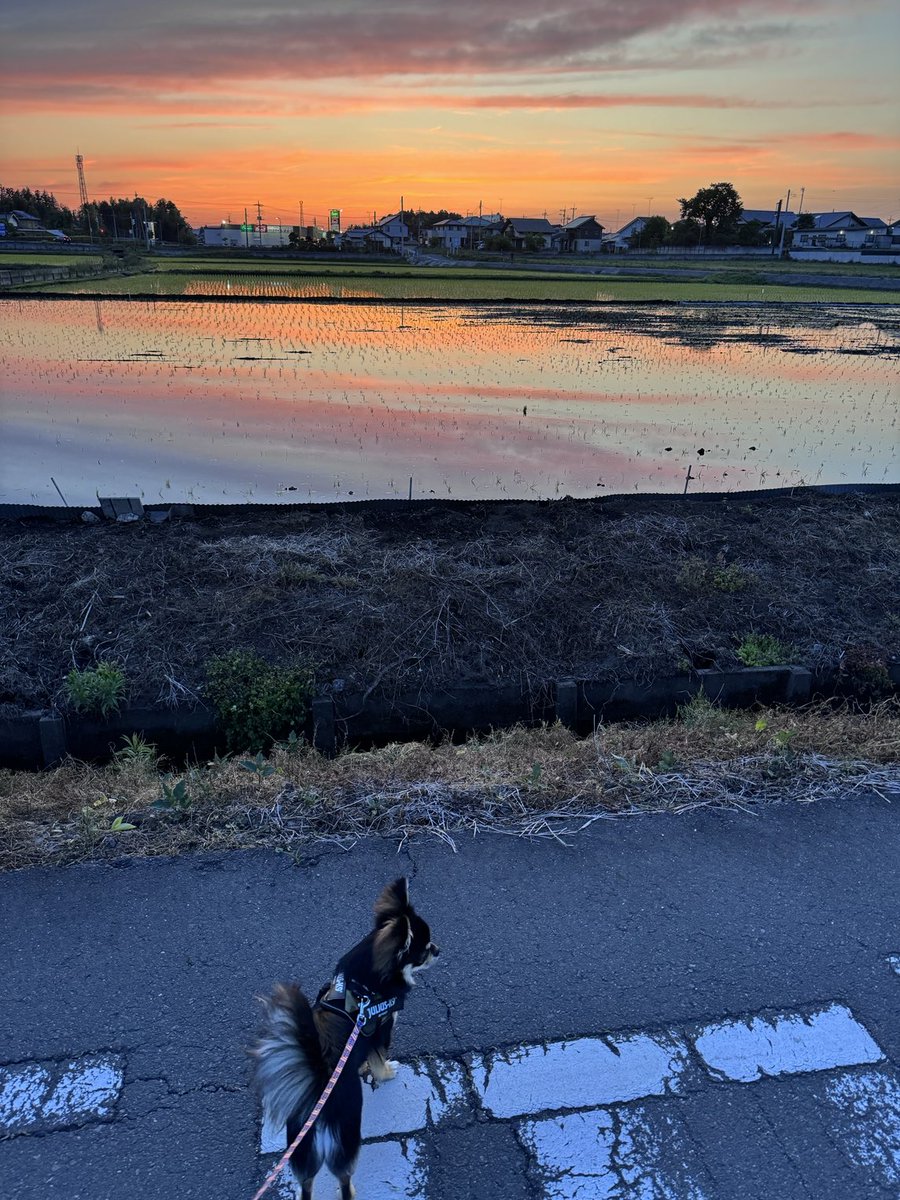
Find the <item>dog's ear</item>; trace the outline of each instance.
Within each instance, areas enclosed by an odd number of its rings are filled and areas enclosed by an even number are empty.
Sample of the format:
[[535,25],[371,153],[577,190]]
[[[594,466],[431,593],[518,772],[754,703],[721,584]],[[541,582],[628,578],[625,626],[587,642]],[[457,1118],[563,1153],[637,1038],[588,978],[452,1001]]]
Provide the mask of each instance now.
[[389,919],[379,927],[374,939],[373,952],[373,967],[379,977],[389,977],[397,967],[400,956],[408,950],[412,939],[412,927],[408,917],[400,915]]
[[385,887],[376,901],[374,907],[376,926],[380,927],[390,920],[405,913],[410,906],[408,881],[407,877],[401,877]]

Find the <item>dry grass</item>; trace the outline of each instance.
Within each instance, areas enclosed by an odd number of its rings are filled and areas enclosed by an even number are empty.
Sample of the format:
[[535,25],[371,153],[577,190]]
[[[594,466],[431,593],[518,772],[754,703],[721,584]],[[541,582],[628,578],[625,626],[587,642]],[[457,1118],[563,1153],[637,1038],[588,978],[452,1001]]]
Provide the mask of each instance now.
[[[458,838],[489,830],[518,836],[566,838],[597,820],[642,812],[683,812],[702,806],[754,806],[773,801],[812,802],[829,796],[874,793],[900,799],[900,708],[892,701],[863,713],[845,708],[771,709],[753,713],[725,711],[698,699],[673,721],[601,727],[592,738],[578,740],[561,726],[511,730],[457,744],[404,743],[368,752],[347,752],[330,761],[307,747],[276,749],[268,763],[277,769],[268,778],[245,770],[238,759],[219,760],[182,771],[167,781],[183,780],[190,805],[178,816],[151,808],[161,794],[162,766],[154,761],[125,761],[99,768],[71,761],[43,774],[0,772],[0,866],[9,867],[264,846],[295,852],[319,840],[348,847],[361,837],[380,833],[401,842],[420,836],[437,837],[453,847]],[[135,828],[113,831],[117,816]]]

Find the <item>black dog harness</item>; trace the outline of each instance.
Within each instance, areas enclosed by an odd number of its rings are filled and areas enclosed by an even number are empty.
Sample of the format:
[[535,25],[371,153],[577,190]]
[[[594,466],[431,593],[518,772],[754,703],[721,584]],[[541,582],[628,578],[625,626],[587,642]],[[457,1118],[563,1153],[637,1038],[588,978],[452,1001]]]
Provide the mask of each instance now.
[[347,980],[342,972],[338,972],[327,990],[318,998],[314,1007],[322,1008],[346,1017],[354,1024],[360,1015],[365,1019],[361,1029],[362,1035],[371,1037],[379,1024],[383,1024],[395,1012],[403,1008],[404,998],[400,996],[382,998],[376,993],[369,992],[354,980]]

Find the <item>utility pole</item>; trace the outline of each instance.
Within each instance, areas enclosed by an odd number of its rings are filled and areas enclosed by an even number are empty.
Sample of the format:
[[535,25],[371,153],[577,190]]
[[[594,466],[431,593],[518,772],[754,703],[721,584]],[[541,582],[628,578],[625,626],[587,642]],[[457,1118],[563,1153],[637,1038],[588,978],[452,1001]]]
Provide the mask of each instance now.
[[[783,254],[783,250],[786,227],[787,221],[785,220],[782,224],[779,246],[779,258]],[[784,213],[786,219],[788,217],[789,207],[791,194],[791,190],[788,189],[787,194],[787,198]]]
[[305,237],[304,228],[304,203],[300,199],[299,204],[300,232],[300,237]]
[[773,234],[771,256],[774,257],[777,238],[781,222],[781,212],[782,202],[780,198],[777,203],[776,211],[775,230]]
[[259,201],[257,201],[257,240],[259,249],[262,249],[262,220],[261,205]]
[[400,196],[400,226],[401,234],[400,232],[401,244],[401,257],[403,257],[405,253],[405,240],[403,232],[404,202],[404,197]]
[[247,206],[244,207],[244,220],[245,242],[245,248],[249,251],[249,227]]
[[801,190],[797,216],[799,217],[802,212],[805,193],[805,186]]

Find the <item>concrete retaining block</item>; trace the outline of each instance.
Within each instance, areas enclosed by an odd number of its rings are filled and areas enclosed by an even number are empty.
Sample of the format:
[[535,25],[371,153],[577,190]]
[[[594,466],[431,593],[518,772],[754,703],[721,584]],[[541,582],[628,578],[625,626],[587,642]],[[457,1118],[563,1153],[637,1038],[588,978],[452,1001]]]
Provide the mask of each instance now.
[[[800,703],[845,693],[845,682],[835,670],[815,672],[796,665],[727,671],[705,670],[653,680],[648,683],[563,679],[528,692],[522,684],[462,685],[430,693],[422,691],[391,694],[339,693],[314,698],[303,733],[324,754],[334,754],[340,745],[358,746],[450,735],[456,737],[520,724],[533,726],[558,720],[576,733],[588,733],[602,721],[635,720],[672,716],[698,692],[727,707],[746,708],[756,703]],[[54,765],[67,756],[90,761],[104,761],[123,746],[125,737],[138,733],[173,760],[203,761],[226,747],[214,713],[205,707],[189,710],[134,708],[103,717],[36,713],[0,720],[0,766],[16,769],[35,769]],[[890,674],[895,686],[900,686],[900,666],[891,666]]]

